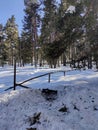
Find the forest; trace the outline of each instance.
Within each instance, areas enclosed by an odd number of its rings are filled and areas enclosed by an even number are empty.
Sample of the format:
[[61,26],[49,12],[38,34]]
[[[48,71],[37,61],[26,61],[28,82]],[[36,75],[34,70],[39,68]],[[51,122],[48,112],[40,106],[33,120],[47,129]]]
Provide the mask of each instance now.
[[19,34],[18,26],[15,19],[15,16],[13,15],[7,20],[5,25],[0,24],[0,66],[9,65],[13,66],[15,59],[18,65],[19,66],[24,66],[24,65],[29,63],[35,67],[39,66],[43,66],[47,63],[51,68],[55,68],[61,65],[66,66],[68,63],[71,67],[76,68],[84,68],[92,69],[92,68],[94,64],[98,70],[98,1],[96,0],[91,1],[89,0],[59,0],[61,1],[53,0],[24,0],[24,9],[25,15],[23,20],[23,28],[21,32],[21,34]]
[[[7,17],[6,23],[4,24],[0,22],[0,130],[98,130],[98,0],[24,0],[16,0],[19,6],[17,7],[15,1],[11,0],[7,1],[13,5],[8,6],[6,0],[4,0],[3,4],[1,0],[0,7],[4,4],[6,9],[12,9],[8,7],[14,6],[18,9],[24,7],[23,9],[24,15],[22,21],[22,28],[20,31],[20,27],[17,23],[17,15],[14,14],[8,17],[10,15],[5,15],[1,18]],[[4,10],[0,16],[3,16],[3,12],[7,12]],[[22,5],[18,2],[23,1]],[[21,13],[18,14],[20,18]]]

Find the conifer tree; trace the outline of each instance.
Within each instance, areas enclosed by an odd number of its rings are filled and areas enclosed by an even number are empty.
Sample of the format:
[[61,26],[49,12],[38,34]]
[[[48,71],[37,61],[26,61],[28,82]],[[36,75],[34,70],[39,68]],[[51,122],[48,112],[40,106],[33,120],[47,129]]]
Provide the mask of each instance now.
[[[82,19],[81,14],[80,16],[82,5],[78,3],[74,3],[74,5],[72,1],[73,7],[75,9],[71,10],[69,8],[71,3],[70,3],[66,0],[62,0],[58,10],[54,11],[56,12],[56,16],[55,14],[52,20],[51,17],[52,14],[53,16],[53,10],[51,14],[51,12],[49,8],[50,6],[47,4],[45,12],[45,14],[49,14],[47,15],[49,16],[44,15],[43,21],[42,32],[43,30],[42,34],[44,41],[45,42],[44,46],[44,50],[46,49],[48,51],[44,51],[46,55],[47,57],[48,58],[54,60],[52,59],[56,59],[64,53],[68,47],[73,45],[76,41],[76,40],[80,38],[83,33],[82,26]],[[53,38],[53,31],[52,31],[54,28],[56,33],[54,41],[49,40],[51,39],[50,35],[51,33]],[[53,20],[55,20],[55,23],[53,27]],[[56,54],[53,55],[51,52],[55,52]],[[46,11],[48,7],[48,13]],[[47,0],[46,3],[49,3]],[[46,42],[47,43],[48,41],[48,45],[47,45]],[[48,24],[49,22],[49,26]],[[52,30],[51,28],[52,26]],[[45,48],[45,44],[46,46]]]
[[18,53],[18,37],[19,37],[17,24],[15,23],[15,19],[14,14],[12,17],[8,19],[6,24],[5,27],[6,39],[5,43],[7,48],[7,52],[8,60],[10,65],[14,65],[13,64],[14,53],[16,56]]
[[7,54],[6,56],[6,50],[5,41],[4,43],[5,37],[4,28],[2,24],[0,24],[0,66],[4,67],[2,66],[4,66],[4,62],[6,61]]
[[24,0],[25,5],[25,9],[24,12],[25,10],[25,15],[23,23],[23,32],[25,32],[25,36],[27,37],[25,42],[27,43],[25,44],[31,44],[26,46],[31,46],[29,51],[30,51],[31,54],[32,52],[32,65],[34,61],[35,68],[37,65],[37,56],[36,51],[38,39],[38,33],[39,19],[38,8],[39,10],[39,4],[37,0],[33,1],[35,0],[27,1],[29,0]]
[[59,51],[60,47],[59,49],[60,45],[57,49],[57,45],[59,45],[58,42],[59,44],[59,39],[57,30],[56,25],[57,27],[56,23],[57,25],[57,7],[56,0],[49,0],[51,1],[46,0],[44,1],[44,5],[43,12],[44,10],[44,15],[42,19],[41,37],[42,50],[43,54],[43,55],[48,62],[51,66],[51,68],[53,64],[55,68],[56,64],[56,62],[61,52]]
[[51,0],[47,1],[49,0],[44,0],[43,5],[44,3],[44,9],[43,7],[44,15],[44,16],[42,20],[41,36],[41,37],[44,43],[45,41],[47,43],[48,41],[48,43],[53,41],[55,39],[56,27],[55,29],[56,25],[55,27],[56,21],[56,1],[55,0]]

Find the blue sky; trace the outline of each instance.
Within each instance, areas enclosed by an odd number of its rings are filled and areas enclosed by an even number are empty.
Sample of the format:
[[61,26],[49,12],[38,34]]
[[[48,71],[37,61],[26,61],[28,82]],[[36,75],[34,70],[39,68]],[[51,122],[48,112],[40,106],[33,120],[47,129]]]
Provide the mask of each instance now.
[[[17,24],[19,29],[19,33],[21,33],[22,27],[22,21],[24,18],[24,14],[25,16],[23,9],[25,8],[24,5],[24,0],[0,0],[0,24],[3,24],[3,27],[5,25],[9,17],[10,19],[12,15],[14,15],[16,19],[16,24]],[[58,1],[60,0],[56,0]]]
[[24,15],[24,10],[23,12],[24,6],[24,0],[0,0],[0,24],[1,24],[5,25],[8,18],[9,18],[13,15],[15,15],[16,21],[17,25],[18,23],[19,28],[19,32],[21,32],[22,26],[22,22]]

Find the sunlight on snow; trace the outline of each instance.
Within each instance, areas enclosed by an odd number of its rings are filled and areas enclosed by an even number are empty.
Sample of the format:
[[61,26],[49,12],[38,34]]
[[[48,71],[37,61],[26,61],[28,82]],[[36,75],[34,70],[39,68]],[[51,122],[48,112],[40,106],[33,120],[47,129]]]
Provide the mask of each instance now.
[[4,88],[6,86],[4,84],[0,84],[0,89]]

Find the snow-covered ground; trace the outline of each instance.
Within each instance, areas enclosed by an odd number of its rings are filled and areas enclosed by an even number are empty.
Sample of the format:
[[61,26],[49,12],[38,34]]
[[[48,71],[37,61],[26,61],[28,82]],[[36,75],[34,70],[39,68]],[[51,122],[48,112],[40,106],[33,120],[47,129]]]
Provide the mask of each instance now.
[[[64,77],[63,73],[58,73],[52,74],[50,83],[48,83],[48,77],[46,76],[28,82],[23,85],[28,86],[32,89],[24,89],[19,87],[18,86],[16,91],[11,90],[9,91],[4,92],[4,88],[5,89],[13,85],[13,68],[11,67],[6,67],[4,68],[0,68],[0,130],[98,130],[98,72],[93,70],[89,70],[81,71],[77,70],[66,72],[66,76]],[[29,66],[25,66],[27,67],[21,67],[17,68],[17,82],[20,82],[38,75],[53,71],[60,70],[66,70],[66,68],[51,69],[43,68],[35,69]],[[43,88],[47,90],[47,88],[53,90],[57,92],[55,96],[55,94],[43,93]]]

